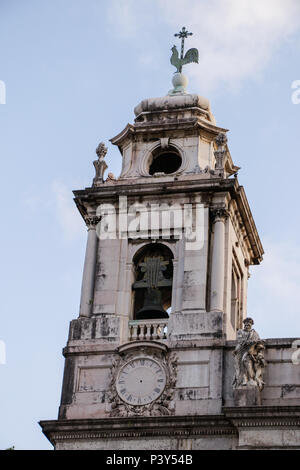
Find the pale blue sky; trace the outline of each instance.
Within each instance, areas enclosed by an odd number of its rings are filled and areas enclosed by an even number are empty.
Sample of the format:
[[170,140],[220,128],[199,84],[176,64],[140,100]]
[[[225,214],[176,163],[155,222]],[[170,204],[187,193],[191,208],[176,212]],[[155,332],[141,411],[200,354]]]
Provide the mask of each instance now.
[[249,283],[248,312],[255,320],[255,327],[263,337],[299,337],[300,292],[299,285],[300,265],[299,230],[299,141],[300,105],[291,104],[292,82],[300,78],[300,6],[298,0],[180,0],[0,0],[0,79],[6,83],[6,104],[0,104],[0,151],[2,168],[1,195],[2,211],[1,254],[1,320],[0,337],[7,347],[7,364],[0,366],[0,448],[15,445],[17,449],[52,449],[41,431],[37,421],[57,418],[63,370],[62,348],[66,345],[69,321],[77,317],[86,237],[85,227],[72,201],[72,190],[89,186],[94,175],[92,163],[98,143],[103,139],[109,147],[107,158],[109,170],[117,175],[120,168],[120,153],[107,142],[134,119],[133,108],[141,99],[165,95],[170,88],[173,69],[169,62],[175,33],[185,24],[194,34],[187,44],[200,50],[200,64],[185,67],[190,79],[189,90],[209,98],[218,125],[229,129],[228,137],[233,161],[240,167],[239,182],[244,186],[266,254],[261,266],[253,267]]

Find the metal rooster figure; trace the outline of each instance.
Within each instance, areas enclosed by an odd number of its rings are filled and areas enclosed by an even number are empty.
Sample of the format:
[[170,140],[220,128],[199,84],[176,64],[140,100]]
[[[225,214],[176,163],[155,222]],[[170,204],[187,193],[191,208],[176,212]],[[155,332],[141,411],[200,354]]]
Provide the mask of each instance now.
[[172,55],[170,61],[172,65],[176,67],[178,73],[181,73],[183,65],[194,62],[194,63],[198,63],[199,58],[199,54],[197,48],[192,48],[187,51],[184,56],[184,40],[189,36],[193,34],[193,33],[187,31],[185,27],[182,27],[182,30],[173,36],[181,38],[181,53],[179,59],[179,54],[175,44],[172,48]]

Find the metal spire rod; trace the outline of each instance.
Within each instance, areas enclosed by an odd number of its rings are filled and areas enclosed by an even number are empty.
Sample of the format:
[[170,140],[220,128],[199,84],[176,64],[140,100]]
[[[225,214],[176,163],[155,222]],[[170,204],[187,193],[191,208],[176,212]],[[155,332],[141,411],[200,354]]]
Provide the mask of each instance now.
[[188,32],[185,27],[182,27],[182,30],[178,33],[174,34],[175,37],[177,37],[181,38],[181,54],[180,58],[183,59],[184,55],[184,40],[189,36],[193,34],[194,33]]

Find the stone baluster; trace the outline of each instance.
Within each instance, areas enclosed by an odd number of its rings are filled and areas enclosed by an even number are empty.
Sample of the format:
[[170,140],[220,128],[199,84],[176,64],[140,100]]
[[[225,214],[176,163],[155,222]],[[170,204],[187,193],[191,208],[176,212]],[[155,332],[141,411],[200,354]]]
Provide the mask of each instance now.
[[144,320],[139,321],[137,320],[129,321],[128,329],[128,337],[130,341],[141,340],[161,340],[166,339],[167,323],[162,321],[155,323],[148,322]]
[[132,327],[132,340],[136,340],[139,339],[138,336],[138,325],[136,324],[135,323]]
[[161,337],[161,324],[157,323],[159,324],[153,325],[154,330],[153,333],[153,339],[160,339]]
[[145,326],[146,331],[145,332],[145,340],[150,340],[151,338],[151,324],[147,323]]

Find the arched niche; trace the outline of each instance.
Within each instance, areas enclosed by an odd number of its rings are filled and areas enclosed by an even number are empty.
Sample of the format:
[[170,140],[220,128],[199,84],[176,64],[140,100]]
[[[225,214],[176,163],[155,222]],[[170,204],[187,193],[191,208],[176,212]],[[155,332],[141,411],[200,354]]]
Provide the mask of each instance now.
[[133,258],[134,276],[134,281],[132,287],[134,295],[133,312],[133,318],[138,320],[168,318],[169,316],[167,310],[170,310],[172,298],[173,266],[173,253],[167,246],[161,243],[151,243],[144,246],[137,252]]
[[182,164],[182,158],[179,152],[174,146],[171,145],[163,149],[160,147],[154,149],[152,153],[148,163],[149,167],[149,175],[154,175],[158,173],[163,174],[172,174],[177,172],[180,168]]

